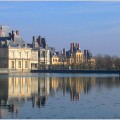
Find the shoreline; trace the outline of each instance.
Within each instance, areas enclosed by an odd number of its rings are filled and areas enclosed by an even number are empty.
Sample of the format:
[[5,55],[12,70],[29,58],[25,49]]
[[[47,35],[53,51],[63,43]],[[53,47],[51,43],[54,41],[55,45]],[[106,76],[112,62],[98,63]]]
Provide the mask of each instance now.
[[24,73],[80,73],[84,74],[82,73],[87,74],[119,74],[120,77],[120,70],[65,70],[67,69],[61,70],[53,70],[47,69],[45,70],[37,70],[23,71],[12,71],[4,70],[0,70],[0,74],[4,74],[15,73],[21,73],[19,72]]
[[101,74],[120,74],[120,70],[31,70],[31,73],[80,73],[93,74],[91,73],[96,74],[94,73]]

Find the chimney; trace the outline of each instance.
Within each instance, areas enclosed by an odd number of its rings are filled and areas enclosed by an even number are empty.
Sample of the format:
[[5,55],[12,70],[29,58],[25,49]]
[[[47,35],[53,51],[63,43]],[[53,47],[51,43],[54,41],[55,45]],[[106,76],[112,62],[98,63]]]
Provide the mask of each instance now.
[[33,42],[36,42],[36,38],[37,37],[33,36]]
[[75,49],[75,43],[72,43],[73,49],[73,53]]
[[87,50],[87,58],[89,58],[89,52],[91,51]]
[[2,35],[2,26],[0,26],[0,38]]
[[78,43],[75,43],[75,50],[78,50]]
[[86,59],[87,57],[87,50],[84,50],[84,55]]
[[71,43],[70,46],[70,51],[73,52],[74,47],[74,43]]
[[12,37],[14,44],[16,41],[15,36],[16,38],[16,34],[13,30],[12,33]]
[[78,44],[78,49],[80,49],[80,44]]
[[41,36],[38,36],[38,41],[37,41],[40,47],[41,45]]
[[16,30],[16,35],[19,36],[19,32],[20,31]]
[[63,48],[63,56],[66,57],[66,50],[67,49]]

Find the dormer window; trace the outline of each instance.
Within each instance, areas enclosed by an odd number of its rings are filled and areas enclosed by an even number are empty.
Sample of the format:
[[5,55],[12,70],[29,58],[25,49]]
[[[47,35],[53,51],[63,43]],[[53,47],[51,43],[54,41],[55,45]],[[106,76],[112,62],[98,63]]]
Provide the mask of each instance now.
[[26,47],[26,44],[23,44],[24,47]]

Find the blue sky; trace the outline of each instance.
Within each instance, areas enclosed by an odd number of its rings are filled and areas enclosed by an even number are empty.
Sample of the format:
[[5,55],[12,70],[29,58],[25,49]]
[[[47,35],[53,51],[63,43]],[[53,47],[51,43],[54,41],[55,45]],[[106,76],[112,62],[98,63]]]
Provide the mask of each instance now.
[[120,56],[120,2],[81,2],[83,1],[76,2],[70,1],[72,2],[60,2],[56,1],[52,2],[40,2],[42,1],[34,2],[16,2],[18,1],[12,2],[2,2],[1,0],[0,5],[0,24],[10,26],[10,28],[14,30],[18,29],[20,32],[20,34],[24,40],[28,42],[32,42],[32,37],[33,35],[37,36],[41,35],[41,36],[46,38],[48,45],[56,48],[56,50],[61,50],[64,48],[69,49],[71,41],[72,42],[76,42],[80,43],[80,47],[82,51],[85,49],[90,49],[94,56],[100,53],[103,54],[116,55]]

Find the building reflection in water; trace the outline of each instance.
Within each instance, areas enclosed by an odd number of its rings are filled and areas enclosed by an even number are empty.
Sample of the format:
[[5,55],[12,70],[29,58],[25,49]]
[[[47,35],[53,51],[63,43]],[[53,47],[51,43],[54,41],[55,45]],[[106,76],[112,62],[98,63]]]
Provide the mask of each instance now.
[[45,77],[41,78],[37,77],[9,77],[7,78],[1,78],[0,81],[0,116],[2,119],[2,114],[4,114],[8,112],[4,112],[7,110],[12,113],[16,113],[16,115],[19,111],[20,107],[24,107],[23,106],[26,101],[31,101],[32,104],[31,105],[33,108],[38,107],[45,106],[47,100],[50,95],[52,97],[56,95],[58,90],[60,90],[64,96],[69,93],[71,101],[77,101],[80,99],[80,95],[83,94],[88,94],[91,89],[95,86],[103,86],[103,85],[109,88],[115,85],[115,86],[119,86],[120,84],[120,83],[119,79],[115,77],[106,78],[84,77]]
[[95,78],[93,77],[94,78],[88,77],[89,78],[83,77],[59,77],[61,78],[55,77],[51,77],[50,80],[50,88],[51,96],[55,95],[56,91],[60,89],[62,89],[63,95],[65,95],[67,91],[68,92],[70,93],[70,98],[72,101],[77,100],[79,100],[81,92],[84,91],[84,93],[88,93],[88,91],[89,91],[91,87],[95,85]]
[[9,112],[16,113],[16,115],[19,111],[20,107],[22,107],[23,106],[25,102],[30,100],[32,101],[32,105],[33,107],[37,107],[44,106],[47,98],[49,94],[49,88],[50,82],[48,78],[24,77],[10,77],[8,78],[1,78],[0,81],[0,114],[7,109]]

